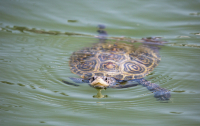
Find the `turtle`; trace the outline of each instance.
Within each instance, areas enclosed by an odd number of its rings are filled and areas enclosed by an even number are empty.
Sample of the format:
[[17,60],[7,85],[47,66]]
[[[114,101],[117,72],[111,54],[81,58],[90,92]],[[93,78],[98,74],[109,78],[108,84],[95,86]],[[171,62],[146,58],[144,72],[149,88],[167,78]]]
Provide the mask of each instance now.
[[[98,43],[90,47],[85,48],[81,50],[75,52],[71,55],[69,64],[71,72],[80,76],[82,78],[69,78],[77,83],[89,83],[89,85],[95,88],[126,88],[134,86],[140,84],[144,86],[149,90],[153,92],[155,97],[161,100],[168,100],[170,97],[170,92],[166,89],[162,88],[156,84],[151,82],[144,79],[145,76],[152,72],[155,67],[159,64],[161,58],[157,50],[146,45],[138,45],[123,43]],[[137,82],[138,84],[132,83],[134,84],[122,84],[128,81]],[[62,82],[76,86],[80,86],[70,82],[64,81]]]
[[[164,88],[162,88],[158,85],[149,81],[145,80],[144,77],[152,72],[154,68],[158,65],[161,59],[158,51],[159,47],[154,46],[146,44],[136,44],[121,42],[107,42],[105,38],[105,33],[102,29],[99,33],[104,33],[103,42],[101,38],[100,42],[95,44],[90,47],[86,47],[73,53],[70,58],[69,64],[71,72],[80,76],[81,78],[70,77],[71,80],[75,82],[75,83],[68,82],[63,80],[63,82],[70,85],[79,86],[80,83],[88,83],[91,87],[103,89],[108,88],[127,88],[135,86],[139,84],[145,87],[154,93],[154,97],[160,100],[169,100],[171,96],[170,91]],[[125,83],[129,81],[128,85]],[[150,39],[147,40],[150,41]]]

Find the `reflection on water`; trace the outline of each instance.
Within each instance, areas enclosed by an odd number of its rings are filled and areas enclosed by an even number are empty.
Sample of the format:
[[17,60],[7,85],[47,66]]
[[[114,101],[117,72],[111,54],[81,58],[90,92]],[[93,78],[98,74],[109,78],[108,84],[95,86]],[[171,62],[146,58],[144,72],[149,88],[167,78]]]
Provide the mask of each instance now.
[[103,95],[101,92],[102,90],[106,90],[104,89],[97,89],[98,93],[97,91],[97,95],[94,95],[93,98],[107,98],[108,96],[107,95]]
[[59,31],[47,31],[40,29],[41,30],[34,28],[29,28],[21,26],[12,26],[14,27],[6,26],[1,26],[1,29],[0,30],[3,31],[10,32],[14,32],[14,33],[18,31],[24,33],[32,33],[41,34],[56,35],[78,35],[89,36],[91,35],[87,35],[75,33],[65,32],[63,33]]
[[[11,27],[9,26],[5,26],[2,24],[0,24],[0,31],[10,32],[17,33],[15,32],[30,33],[42,34],[55,35],[61,35],[74,36],[78,36],[93,37],[97,37],[97,38],[99,37],[95,35],[83,34],[73,32],[69,32],[53,31],[54,30],[49,31],[40,29],[33,28],[29,28],[20,26],[15,26]],[[111,37],[107,37],[108,39],[120,41],[135,43],[138,42],[143,42],[141,43],[148,42],[149,44],[153,41],[152,45],[153,44],[156,42],[160,44],[168,43],[165,41],[160,41],[161,37],[157,37],[151,38],[153,37],[148,37],[140,39],[138,39],[127,37],[115,37],[109,36]],[[200,45],[196,44],[184,43],[173,43],[168,45],[173,46],[182,46],[191,47],[195,47],[199,48],[200,46]],[[188,36],[180,36],[177,38],[191,38]],[[196,35],[200,35],[200,33],[190,33]]]

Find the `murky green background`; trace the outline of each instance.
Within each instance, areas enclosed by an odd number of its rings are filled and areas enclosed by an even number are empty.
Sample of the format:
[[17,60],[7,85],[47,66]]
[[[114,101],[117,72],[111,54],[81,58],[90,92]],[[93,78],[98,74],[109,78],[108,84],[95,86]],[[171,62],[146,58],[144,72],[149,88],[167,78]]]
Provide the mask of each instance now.
[[[0,126],[50,126],[74,126],[81,125],[94,126],[111,125],[115,126],[128,125],[146,125],[159,126],[180,125],[184,126],[193,125],[200,125],[200,50],[200,0],[150,0],[109,0],[105,1],[89,0],[61,0],[57,1],[49,0],[1,0],[0,3],[0,104]],[[78,77],[71,73],[68,64],[70,55],[77,50],[89,46],[98,40],[91,36],[96,35],[96,26],[99,24],[105,24],[110,37],[118,37],[122,36],[136,38],[140,38],[150,36],[158,36],[169,42],[159,51],[162,59],[159,65],[146,79],[158,84],[162,87],[171,90],[172,98],[168,103],[163,103],[155,99],[152,93],[148,91],[145,87],[140,86],[124,89],[109,89],[101,91],[103,95],[108,95],[108,97],[99,99],[92,97],[97,94],[97,90],[88,86],[87,84],[76,87],[64,84],[60,80],[69,80],[68,77]],[[48,34],[42,34],[45,32],[32,32],[24,30],[24,28],[42,31],[56,31],[60,35]],[[72,34],[84,34],[82,35],[64,35],[65,32]]]

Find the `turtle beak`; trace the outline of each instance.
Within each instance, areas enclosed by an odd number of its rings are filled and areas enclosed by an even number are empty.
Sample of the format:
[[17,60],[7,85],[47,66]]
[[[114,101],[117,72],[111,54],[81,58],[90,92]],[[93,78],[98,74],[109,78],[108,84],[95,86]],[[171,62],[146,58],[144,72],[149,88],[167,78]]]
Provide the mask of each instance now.
[[100,77],[97,77],[91,84],[91,86],[98,87],[106,87],[110,85],[104,80]]

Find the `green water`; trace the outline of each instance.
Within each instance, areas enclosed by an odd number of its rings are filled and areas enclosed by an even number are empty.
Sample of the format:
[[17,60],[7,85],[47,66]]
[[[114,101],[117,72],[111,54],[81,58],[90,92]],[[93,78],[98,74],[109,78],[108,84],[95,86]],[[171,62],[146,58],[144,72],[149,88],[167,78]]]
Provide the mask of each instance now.
[[[68,125],[72,126],[83,125],[92,126],[111,125],[115,126],[128,125],[184,125],[200,125],[200,69],[199,65],[200,59],[200,2],[197,0],[172,0],[153,0],[149,1],[129,0],[118,1],[114,0],[104,1],[84,0],[80,1],[76,0],[72,1],[66,0],[53,1],[47,0],[40,1],[38,0],[0,0],[0,72],[0,126],[38,126],[43,125],[61,126]],[[107,95],[107,98],[92,98],[99,92],[95,89],[90,87],[86,84],[76,87],[64,84],[61,80],[68,80],[68,77],[77,77],[77,75],[72,74],[69,68],[69,58],[73,52],[85,47],[89,47],[93,43],[97,42],[97,39],[91,36],[96,35],[96,26],[99,24],[105,24],[110,37],[118,37],[122,36],[135,38],[137,39],[149,36],[158,36],[169,42],[160,49],[161,62],[146,79],[161,86],[171,91],[171,100],[167,103],[156,101],[152,93],[140,85],[125,89],[109,89],[101,91],[103,95]],[[33,29],[47,32],[33,32],[19,29]],[[58,35],[48,33],[57,31]]]

